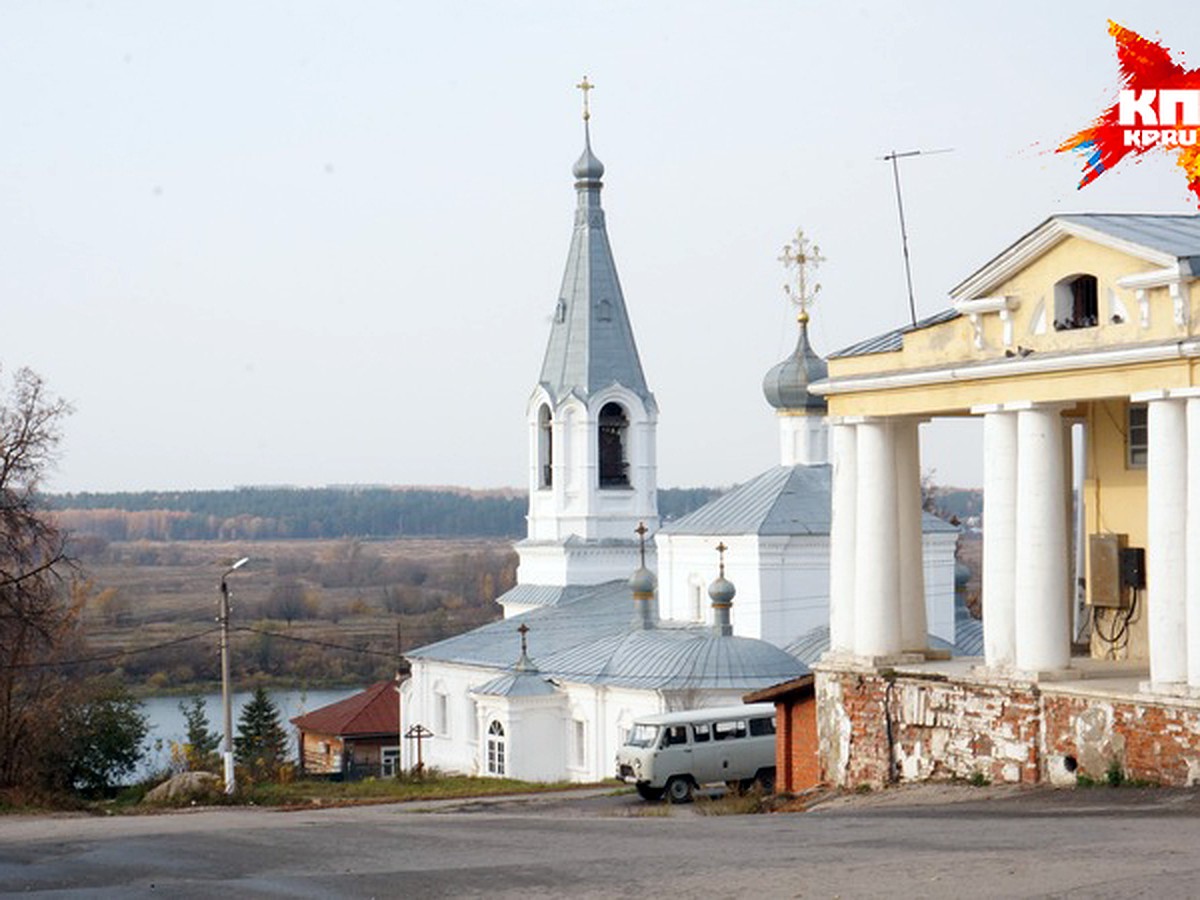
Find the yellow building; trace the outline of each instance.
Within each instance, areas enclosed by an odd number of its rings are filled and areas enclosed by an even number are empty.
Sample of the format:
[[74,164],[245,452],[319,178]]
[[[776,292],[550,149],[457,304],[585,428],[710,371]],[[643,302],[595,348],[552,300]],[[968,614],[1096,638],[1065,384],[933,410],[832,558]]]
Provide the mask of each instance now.
[[[1104,775],[1114,765],[1129,774],[1177,784],[1200,781],[1200,624],[1200,292],[1190,289],[1200,270],[1200,215],[1059,215],[1042,222],[954,289],[952,309],[909,327],[872,338],[830,356],[828,379],[813,388],[826,396],[834,426],[831,647],[818,676],[825,777],[839,783],[953,775],[1024,781],[1073,779],[1078,771]],[[920,597],[918,428],[923,421],[942,416],[979,416],[984,434],[984,658],[969,663],[928,661]],[[892,728],[868,721],[881,702]],[[1147,716],[1163,728],[1142,726]]]

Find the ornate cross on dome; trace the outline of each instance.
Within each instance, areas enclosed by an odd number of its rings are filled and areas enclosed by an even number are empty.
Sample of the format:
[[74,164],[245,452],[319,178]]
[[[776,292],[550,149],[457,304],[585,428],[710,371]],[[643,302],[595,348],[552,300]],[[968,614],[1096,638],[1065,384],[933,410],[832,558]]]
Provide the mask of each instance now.
[[643,522],[639,522],[639,524],[635,531],[639,536],[640,546],[639,550],[640,556],[640,565],[643,569],[645,566],[645,536],[648,530]]
[[724,554],[728,548],[723,542],[718,544],[716,548],[719,554],[719,575],[722,579],[725,573],[724,566]]
[[521,647],[521,653],[522,657],[527,657],[527,634],[530,630],[529,626],[523,622],[517,629],[520,635]]
[[798,228],[794,237],[783,249],[779,259],[789,271],[794,270],[795,286],[789,282],[783,286],[788,297],[799,309],[798,318],[802,323],[808,320],[808,308],[815,299],[821,288],[814,278],[815,271],[826,259],[820,255],[819,247],[810,241],[805,235],[802,228]]
[[586,74],[580,83],[575,86],[583,92],[583,118],[586,122],[590,119],[589,100],[589,94],[590,90],[594,89],[594,85],[589,82]]

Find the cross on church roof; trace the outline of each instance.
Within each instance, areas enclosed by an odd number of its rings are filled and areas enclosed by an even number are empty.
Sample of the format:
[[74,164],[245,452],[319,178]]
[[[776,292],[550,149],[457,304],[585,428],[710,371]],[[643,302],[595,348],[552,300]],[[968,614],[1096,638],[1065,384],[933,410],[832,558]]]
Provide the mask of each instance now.
[[719,573],[720,577],[724,578],[724,554],[728,547],[721,541],[716,548],[719,554]]
[[527,634],[530,630],[529,626],[523,622],[517,629],[520,635],[521,647],[521,652],[522,656],[527,656]]
[[583,117],[584,121],[590,120],[589,99],[589,93],[595,86],[589,82],[587,76],[584,75],[582,81],[575,86],[583,92]]
[[816,270],[825,259],[820,253],[819,247],[810,241],[805,235],[802,228],[798,228],[794,238],[783,248],[779,261],[783,263],[786,269],[795,271],[796,284],[786,283],[783,288],[790,300],[799,307],[798,319],[802,322],[808,322],[808,308],[815,299],[821,288],[820,284],[812,280]]
[[635,530],[639,537],[640,545],[639,551],[640,555],[640,565],[643,569],[645,566],[645,536],[648,530],[646,527],[644,522],[639,522],[638,526]]

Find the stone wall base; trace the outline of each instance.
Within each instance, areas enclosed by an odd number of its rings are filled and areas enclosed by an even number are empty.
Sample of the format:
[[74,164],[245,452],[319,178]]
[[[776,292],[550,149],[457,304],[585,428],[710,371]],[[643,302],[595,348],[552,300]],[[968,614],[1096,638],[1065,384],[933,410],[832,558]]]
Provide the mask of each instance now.
[[1045,684],[1009,679],[989,681],[985,678],[823,664],[816,672],[817,723],[821,777],[827,783],[851,789],[865,784],[876,787],[895,782],[946,779],[983,779],[989,782],[1073,784],[1081,775],[1103,781],[1118,769],[1122,777],[1182,787],[1200,783],[1200,703],[1190,698],[1107,696],[1093,688],[1083,691],[1060,682]]

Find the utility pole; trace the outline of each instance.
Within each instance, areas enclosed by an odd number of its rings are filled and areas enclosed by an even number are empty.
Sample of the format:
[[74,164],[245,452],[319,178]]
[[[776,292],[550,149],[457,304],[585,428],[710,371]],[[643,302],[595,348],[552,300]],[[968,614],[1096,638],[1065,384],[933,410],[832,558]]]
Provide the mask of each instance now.
[[235,562],[221,577],[220,592],[219,620],[221,629],[220,649],[221,653],[223,717],[224,721],[223,762],[225,789],[226,795],[232,795],[236,790],[232,737],[232,712],[230,684],[230,658],[229,629],[230,597],[227,581],[229,575],[246,564],[250,558],[244,557]]
[[905,268],[911,322],[914,327],[917,321],[913,288],[912,284],[910,260],[907,238],[907,232],[904,214],[899,176],[898,159],[916,156],[952,152],[952,148],[927,151],[917,150],[901,152],[893,151],[889,154],[879,158],[883,161],[890,161],[892,165],[902,241],[902,249]]

